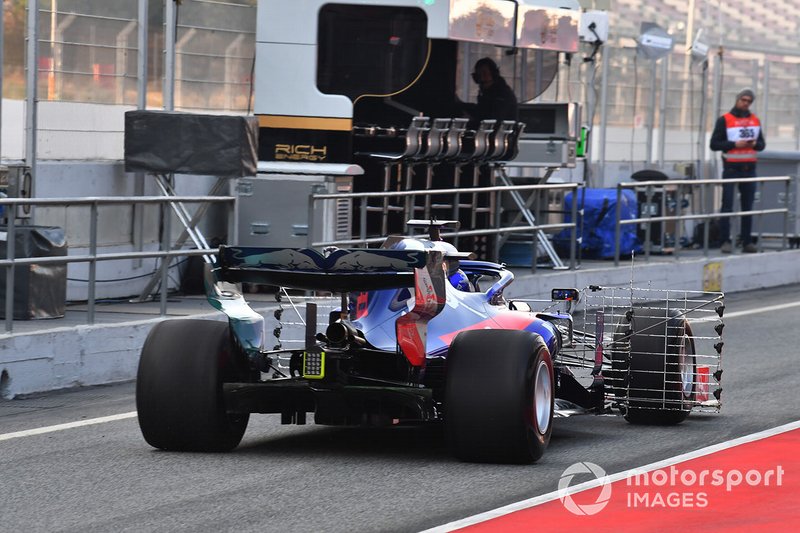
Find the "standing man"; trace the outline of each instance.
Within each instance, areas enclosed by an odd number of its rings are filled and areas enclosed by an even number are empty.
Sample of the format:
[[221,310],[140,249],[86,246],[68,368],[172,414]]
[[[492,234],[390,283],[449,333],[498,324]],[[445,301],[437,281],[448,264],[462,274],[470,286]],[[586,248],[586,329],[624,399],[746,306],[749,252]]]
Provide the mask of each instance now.
[[[722,151],[723,165],[722,179],[748,178],[756,176],[757,152],[765,149],[765,142],[758,117],[749,111],[754,99],[754,92],[748,88],[737,93],[736,104],[732,109],[717,120],[710,141],[710,149],[714,151]],[[748,215],[741,218],[741,239],[744,253],[754,253],[758,250],[752,240],[752,217]],[[741,201],[741,211],[752,211],[757,183],[738,183]],[[724,253],[732,253],[732,246],[730,232],[730,217],[723,217],[720,222],[720,234],[723,242],[720,249]],[[732,213],[734,199],[734,184],[723,184],[722,213]]]
[[[498,125],[503,121],[518,120],[518,102],[513,90],[500,73],[498,65],[490,57],[483,57],[475,63],[471,79],[480,87],[476,104],[457,101],[457,105],[469,119],[468,127],[477,130],[482,120],[496,120]],[[461,210],[462,226],[471,229],[483,229],[492,227],[494,222],[491,218],[491,198],[487,193],[473,195],[473,207],[485,212],[477,218],[471,211]],[[487,259],[491,258],[490,242],[487,236],[476,236],[472,248],[479,258]],[[489,165],[483,165],[474,186],[483,187],[494,185],[493,173]],[[471,227],[474,220],[476,227]]]

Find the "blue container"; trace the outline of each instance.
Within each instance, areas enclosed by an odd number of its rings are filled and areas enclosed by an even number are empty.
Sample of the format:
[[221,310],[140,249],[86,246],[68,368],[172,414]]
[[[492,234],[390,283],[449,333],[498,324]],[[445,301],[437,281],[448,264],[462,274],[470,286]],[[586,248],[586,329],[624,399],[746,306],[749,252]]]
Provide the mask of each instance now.
[[[578,211],[584,210],[583,225],[578,219],[577,235],[583,239],[581,245],[583,257],[609,259],[615,256],[615,221],[617,205],[617,189],[596,189],[586,188],[578,191]],[[620,246],[620,255],[625,256],[642,252],[642,247],[636,234],[636,225],[621,225]],[[637,218],[638,208],[635,193],[630,190],[623,190],[620,197],[621,209],[620,216],[621,220],[630,220]],[[566,229],[556,235],[553,242],[560,254],[569,254],[570,230]],[[565,222],[571,222],[571,214],[573,193],[567,193],[565,197]]]

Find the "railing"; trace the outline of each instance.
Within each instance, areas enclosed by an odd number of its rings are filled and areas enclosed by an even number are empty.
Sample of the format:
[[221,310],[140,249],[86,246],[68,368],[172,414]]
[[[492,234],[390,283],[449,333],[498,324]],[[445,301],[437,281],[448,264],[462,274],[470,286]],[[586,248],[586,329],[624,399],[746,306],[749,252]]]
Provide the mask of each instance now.
[[[727,184],[785,182],[785,199],[790,197],[791,176],[781,176],[779,177],[764,177],[750,178],[691,180],[667,180],[632,182],[625,182],[617,185],[617,198],[615,224],[615,247],[614,264],[619,266],[621,231],[623,225],[646,224],[645,237],[645,260],[649,259],[651,248],[651,239],[652,223],[659,222],[697,220],[708,220],[720,218],[731,218],[745,216],[757,216],[759,223],[762,215],[783,214],[782,249],[786,249],[789,223],[789,207],[780,208],[751,210],[746,212],[738,211],[723,213],[714,211],[713,195],[709,194],[708,188],[717,188]],[[623,189],[645,189],[648,200],[652,198],[657,188],[664,192],[666,187],[676,189],[677,206],[675,215],[652,216],[652,210],[647,210],[647,216],[631,219],[621,220],[621,199]],[[682,194],[686,189],[699,191],[700,200],[698,204],[703,212],[696,214],[681,214],[681,204]],[[680,250],[681,224],[677,223],[673,255],[677,258]],[[708,257],[709,241],[709,223],[704,223],[703,240],[704,255]],[[758,246],[762,247],[762,239],[758,238]],[[706,212],[710,205],[712,212]]]
[[[218,248],[200,247],[193,249],[172,249],[171,216],[163,216],[162,232],[158,251],[98,253],[98,210],[99,206],[118,205],[189,203],[233,203],[235,198],[227,196],[185,196],[159,197],[115,197],[0,199],[0,205],[12,212],[19,206],[90,206],[88,254],[53,257],[15,258],[15,234],[19,226],[12,216],[8,217],[6,258],[0,261],[0,268],[6,268],[5,331],[13,331],[14,265],[89,263],[87,323],[93,324],[95,319],[96,266],[98,261],[197,256],[209,256],[218,252]],[[783,249],[787,247],[789,208],[762,209],[745,212],[718,213],[710,207],[713,203],[709,190],[727,184],[776,182],[785,184],[786,190],[784,197],[788,199],[792,177],[785,176],[720,180],[672,180],[622,183],[617,186],[617,199],[615,249],[615,265],[619,264],[621,227],[632,224],[646,224],[645,257],[650,255],[650,225],[656,222],[699,220],[728,217],[775,215],[783,215]],[[538,195],[552,191],[571,191],[575,199],[580,186],[572,183],[504,186],[419,191],[313,194],[308,199],[309,234],[308,245],[313,247],[367,245],[381,244],[385,239],[386,235],[370,235],[367,229],[367,214],[387,198],[411,202],[417,197],[428,198],[434,195],[450,196],[456,199],[452,204],[456,209],[454,213],[458,219],[458,195],[486,194],[490,196],[490,203],[496,206],[502,205],[503,195],[515,191]],[[661,187],[676,188],[679,203],[683,191],[688,188],[699,193],[701,213],[682,214],[679,206],[675,215],[655,216],[648,210],[648,216],[620,221],[620,201],[623,189],[644,189],[650,199],[655,189]],[[551,224],[523,223],[509,227],[500,227],[500,209],[496,210],[492,227],[443,233],[442,237],[457,239],[472,236],[494,236],[496,245],[504,235],[515,233],[528,233],[551,232],[567,229],[570,234],[570,250],[569,267],[574,270],[576,263],[577,229],[579,222],[578,201],[573,201],[570,210],[571,222]],[[360,226],[358,238],[314,241],[315,206],[320,202],[344,201],[357,204],[353,210],[359,214]],[[167,305],[167,291],[163,289],[160,293],[160,314],[165,316]],[[674,255],[678,257],[680,246],[680,224],[677,224]],[[167,287],[169,270],[162,267],[160,274],[162,287]],[[708,255],[709,233],[707,223],[704,230],[704,254]],[[536,268],[536,239],[532,241],[532,268]]]
[[[7,333],[13,331],[14,273],[14,266],[27,265],[61,264],[85,262],[89,265],[87,323],[94,324],[95,315],[96,263],[100,261],[153,258],[170,258],[180,256],[202,256],[216,253],[218,248],[208,248],[172,250],[171,227],[171,216],[163,216],[162,234],[159,251],[121,252],[98,254],[97,250],[98,214],[98,206],[119,205],[184,203],[231,203],[236,199],[228,196],[202,196],[146,197],[133,197],[38,198],[28,199],[12,198],[0,199],[0,205],[13,213],[17,206],[35,205],[40,206],[90,206],[89,223],[90,227],[89,244],[89,254],[82,255],[24,258],[15,258],[15,236],[18,225],[13,216],[8,216],[6,258],[0,261],[0,267],[6,268],[5,329]],[[162,268],[161,276],[160,309],[161,316],[166,315],[168,277],[169,269]]]
[[[370,200],[378,200],[382,203],[387,199],[403,199],[407,205],[415,205],[415,198],[420,197],[426,198],[426,205],[430,205],[429,198],[435,195],[452,197],[449,212],[455,220],[459,219],[459,196],[488,194],[490,198],[488,204],[497,206],[501,205],[502,195],[514,192],[527,192],[533,195],[555,190],[576,192],[580,185],[573,183],[548,184],[459,188],[382,192],[310,194],[308,208],[309,226],[308,247],[340,246],[380,244],[386,240],[386,235],[370,237],[367,231],[367,213],[374,211],[376,206],[370,204]],[[359,215],[359,238],[340,240],[314,241],[313,233],[316,202],[335,202],[343,200],[357,202],[356,210]],[[507,227],[500,227],[500,209],[496,210],[491,228],[442,233],[442,237],[456,239],[473,236],[495,236],[495,249],[499,253],[497,244],[502,236],[511,233],[534,233],[567,229],[571,231],[570,242],[570,257],[569,268],[574,270],[576,260],[577,202],[572,202],[571,213],[571,222],[556,224],[533,224],[529,223]],[[532,269],[536,267],[536,238],[532,245]],[[409,215],[413,216],[413,206]]]

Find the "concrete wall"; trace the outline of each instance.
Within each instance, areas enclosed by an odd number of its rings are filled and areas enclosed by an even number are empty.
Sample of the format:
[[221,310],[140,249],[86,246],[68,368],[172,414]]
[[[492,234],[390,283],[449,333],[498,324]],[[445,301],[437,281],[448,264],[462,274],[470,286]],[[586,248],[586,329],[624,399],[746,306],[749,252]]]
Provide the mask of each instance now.
[[25,133],[25,102],[21,100],[15,100],[2,98],[2,123],[0,153],[2,156],[2,160],[20,160],[24,159]]
[[17,334],[0,337],[0,373],[5,374],[3,389],[0,393],[7,399],[19,394],[78,386],[98,384],[129,380],[135,377],[139,351],[149,330],[159,319],[151,319],[146,321],[109,326],[82,326],[49,330],[33,334]]
[[[121,161],[88,162],[66,161],[44,161],[38,165],[38,197],[58,198],[97,196],[135,196],[135,176],[125,172]],[[99,262],[97,268],[97,280],[123,280],[116,282],[104,282],[97,285],[97,298],[123,297],[140,294],[158,263],[154,258],[140,261],[126,260],[110,262]],[[134,230],[138,223],[132,207],[119,205],[99,208],[98,243],[100,253],[123,252],[134,251]],[[35,224],[61,227],[65,229],[70,255],[83,255],[88,253],[90,231],[89,220],[89,207],[42,207],[36,210],[33,220]],[[159,246],[159,206],[144,206],[142,221],[144,250],[157,250]],[[217,179],[208,176],[176,176],[176,189],[178,194],[204,196]],[[227,233],[227,219],[222,206],[212,207],[207,218],[200,226],[207,239],[224,239]],[[67,300],[83,300],[87,299],[88,283],[81,281],[68,281]],[[75,280],[88,280],[88,263],[73,263],[68,266],[68,278]],[[153,177],[145,176],[144,195],[159,196]],[[177,237],[181,229],[179,221],[172,219],[173,238]],[[174,271],[171,287],[177,286],[180,276]],[[197,204],[187,207],[193,211]]]
[[609,266],[605,267],[558,272],[543,270],[534,275],[520,276],[509,289],[507,296],[522,298],[536,298],[549,297],[549,291],[556,287],[570,287],[583,288],[592,285],[615,287],[626,287],[632,285],[643,288],[702,291],[704,286],[704,279],[714,271],[718,273],[721,291],[726,292],[735,292],[800,283],[800,270],[796,267],[800,258],[800,250],[787,250],[754,254],[739,254],[720,257],[656,261],[645,262],[637,261],[632,269],[629,261],[622,261],[619,267]]

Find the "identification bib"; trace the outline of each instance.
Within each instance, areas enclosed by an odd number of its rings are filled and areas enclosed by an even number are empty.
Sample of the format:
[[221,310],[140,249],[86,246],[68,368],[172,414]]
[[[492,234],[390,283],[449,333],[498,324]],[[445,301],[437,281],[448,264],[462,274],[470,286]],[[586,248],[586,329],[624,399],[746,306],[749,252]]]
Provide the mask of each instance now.
[[745,126],[736,126],[727,128],[727,139],[731,142],[736,142],[740,140],[751,141],[757,140],[760,133],[760,126],[756,125],[749,125]]

